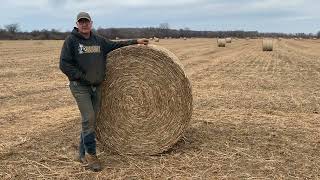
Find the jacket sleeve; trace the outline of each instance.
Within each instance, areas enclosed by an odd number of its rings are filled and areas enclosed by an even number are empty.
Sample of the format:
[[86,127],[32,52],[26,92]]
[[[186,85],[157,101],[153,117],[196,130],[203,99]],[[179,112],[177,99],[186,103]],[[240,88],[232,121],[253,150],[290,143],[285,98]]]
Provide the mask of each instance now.
[[80,70],[75,59],[74,58],[74,50],[72,46],[72,42],[71,38],[67,38],[64,42],[61,52],[60,59],[60,64],[59,66],[61,70],[64,74],[66,74],[70,81],[71,80],[78,80],[83,79],[85,78],[85,74]]
[[112,41],[105,39],[104,40],[104,46],[105,54],[106,54],[116,49],[126,46],[130,45],[137,44],[137,40],[133,40],[121,41]]

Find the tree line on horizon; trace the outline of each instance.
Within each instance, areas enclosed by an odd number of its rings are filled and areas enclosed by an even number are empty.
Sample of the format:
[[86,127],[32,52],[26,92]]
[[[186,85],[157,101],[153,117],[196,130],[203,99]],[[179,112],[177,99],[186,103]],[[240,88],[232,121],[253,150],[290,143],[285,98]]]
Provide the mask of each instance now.
[[[93,31],[102,36],[108,39],[114,39],[118,38],[122,39],[145,38],[151,38],[155,37],[160,38],[179,38],[184,37],[189,38],[193,37],[198,38],[223,38],[227,37],[244,38],[252,38],[267,37],[280,38],[278,37],[287,38],[320,38],[320,31],[316,34],[308,33],[310,34],[300,33],[291,34],[285,33],[264,33],[256,31],[245,31],[241,30],[229,31],[199,31],[191,30],[187,28],[176,30],[178,29],[170,29],[168,23],[162,23],[158,27],[136,28],[103,28],[93,29]],[[55,29],[47,30],[48,29],[38,30],[34,30],[30,32],[22,32],[19,28],[19,24],[11,24],[3,26],[5,27],[0,29],[0,40],[64,40],[71,32],[62,32]]]

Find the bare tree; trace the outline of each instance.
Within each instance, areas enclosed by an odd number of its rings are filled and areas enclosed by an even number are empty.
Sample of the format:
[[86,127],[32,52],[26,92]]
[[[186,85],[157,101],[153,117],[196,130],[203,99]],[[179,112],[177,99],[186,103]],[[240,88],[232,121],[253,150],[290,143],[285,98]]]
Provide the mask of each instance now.
[[169,29],[169,24],[167,23],[161,23],[159,26],[160,29]]
[[168,37],[169,35],[169,24],[167,23],[162,23],[159,25],[160,35],[163,39],[163,37]]
[[17,33],[19,30],[19,24],[17,23],[13,24],[11,24],[5,25],[5,29],[9,32],[13,34]]

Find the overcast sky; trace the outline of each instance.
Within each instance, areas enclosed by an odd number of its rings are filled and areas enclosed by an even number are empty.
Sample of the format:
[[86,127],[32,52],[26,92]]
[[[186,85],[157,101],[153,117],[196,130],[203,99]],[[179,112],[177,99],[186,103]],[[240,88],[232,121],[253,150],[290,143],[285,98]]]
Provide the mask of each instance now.
[[46,29],[57,29],[62,31],[71,30],[75,24],[75,17],[78,12],[83,11],[89,12],[94,22],[94,28],[102,27],[104,28],[113,27],[157,27],[161,23],[169,23],[170,28],[175,29],[183,28],[187,27],[193,30],[257,30],[261,32],[278,32],[295,33],[299,32],[310,33],[315,33],[320,30],[320,0],[118,0],[114,1],[108,0],[0,0],[1,5],[0,10],[0,27],[9,24],[18,23],[21,30],[26,31]]

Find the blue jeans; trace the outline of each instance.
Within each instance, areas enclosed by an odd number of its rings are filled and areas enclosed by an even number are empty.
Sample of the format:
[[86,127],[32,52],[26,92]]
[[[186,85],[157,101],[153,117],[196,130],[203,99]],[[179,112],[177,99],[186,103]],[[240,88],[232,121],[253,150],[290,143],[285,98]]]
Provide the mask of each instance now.
[[79,152],[80,158],[84,157],[86,152],[87,153],[92,155],[96,155],[96,137],[95,133],[96,123],[96,116],[101,105],[101,85],[97,86],[92,86],[82,85],[76,81],[70,81],[69,87],[76,101],[81,114],[82,124],[82,130],[80,135],[80,139]]

